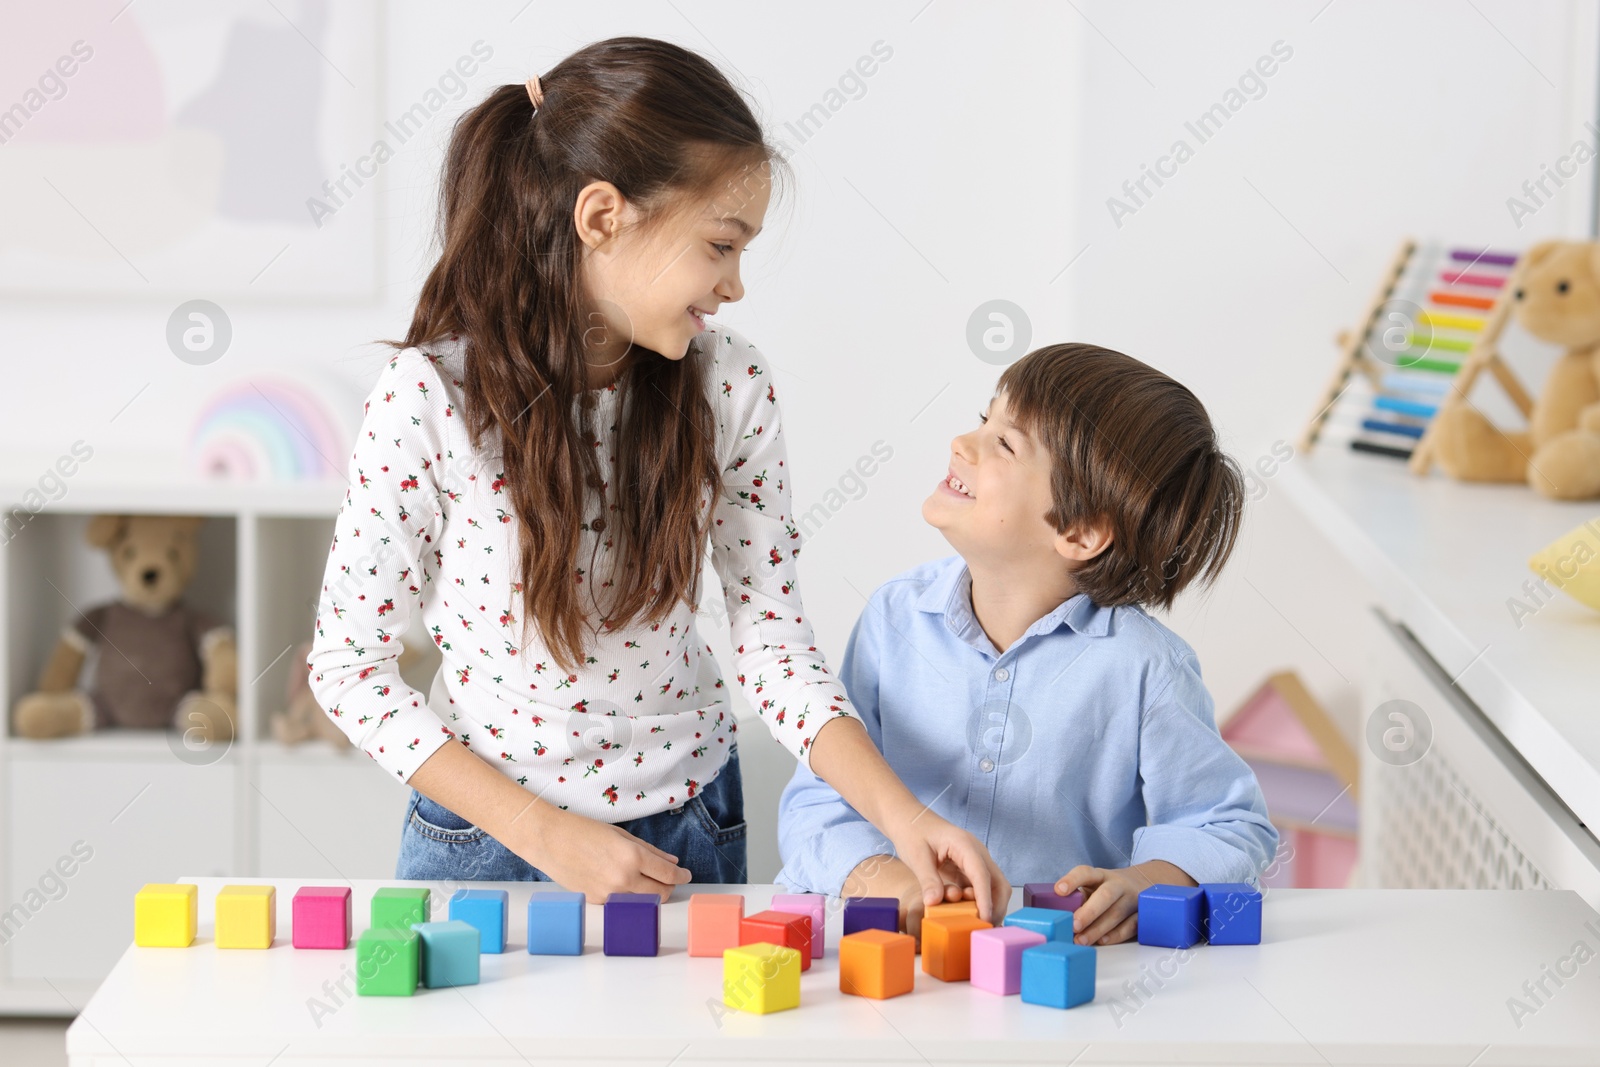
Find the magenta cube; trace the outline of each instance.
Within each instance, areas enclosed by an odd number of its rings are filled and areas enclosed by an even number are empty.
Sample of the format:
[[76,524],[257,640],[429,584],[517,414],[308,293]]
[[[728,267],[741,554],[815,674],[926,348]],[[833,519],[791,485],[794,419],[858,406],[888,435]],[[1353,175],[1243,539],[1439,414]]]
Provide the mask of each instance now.
[[332,949],[343,950],[349,947],[352,917],[352,896],[350,887],[330,887],[308,886],[297,889],[292,902],[292,943],[296,949]]
[[970,967],[971,985],[997,995],[1015,995],[1020,992],[1022,952],[1029,947],[1046,943],[1045,936],[1035,931],[1013,926],[977,930],[972,933],[970,947]]
[[824,931],[826,899],[821,894],[775,894],[772,899],[770,910],[791,914],[811,916],[810,954],[812,962],[824,956]]
[[1076,911],[1086,899],[1081,890],[1076,890],[1064,896],[1057,895],[1054,888],[1054,883],[1026,883],[1024,887],[1023,907],[1036,907],[1067,911]]
[[659,954],[660,940],[660,897],[652,893],[632,893],[612,892],[603,906],[603,953],[608,956],[655,956]]

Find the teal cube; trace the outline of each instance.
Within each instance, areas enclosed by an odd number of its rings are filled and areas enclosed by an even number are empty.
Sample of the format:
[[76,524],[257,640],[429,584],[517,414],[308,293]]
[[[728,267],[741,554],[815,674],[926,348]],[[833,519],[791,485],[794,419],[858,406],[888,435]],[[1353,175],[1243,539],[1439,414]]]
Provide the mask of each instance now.
[[1035,907],[1025,907],[1005,917],[1002,926],[1014,926],[1041,934],[1048,941],[1072,942],[1073,937],[1073,923],[1075,913],[1056,909]]
[[480,933],[477,927],[460,919],[418,923],[412,927],[420,939],[421,945],[420,975],[422,984],[428,988],[435,988],[479,984]]
[[448,919],[468,922],[479,930],[481,951],[487,953],[504,953],[508,905],[508,893],[504,890],[463,889],[455,892],[449,900]]
[[1065,1009],[1094,1000],[1095,989],[1096,951],[1093,947],[1049,940],[1045,944],[1030,946],[1022,951],[1020,994],[1022,1002]]
[[376,890],[371,900],[370,917],[370,927],[377,929],[410,930],[414,924],[428,921],[430,917],[430,891],[426,888],[383,887]]
[[527,941],[529,954],[562,955],[582,955],[585,938],[586,896],[580,892],[545,892],[535,891],[530,898],[527,917],[528,936]]
[[361,996],[409,996],[415,993],[419,980],[420,936],[412,930],[382,929],[367,929],[356,942],[356,963],[357,993]]

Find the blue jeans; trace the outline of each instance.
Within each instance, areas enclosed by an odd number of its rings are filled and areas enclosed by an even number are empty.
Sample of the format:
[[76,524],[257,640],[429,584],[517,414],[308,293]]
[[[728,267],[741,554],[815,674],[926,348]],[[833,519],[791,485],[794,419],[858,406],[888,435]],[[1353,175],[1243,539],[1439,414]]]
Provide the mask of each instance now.
[[[614,824],[678,858],[679,865],[689,870],[695,884],[741,884],[747,881],[746,832],[740,767],[736,744],[716,777],[683,805],[658,813]],[[549,877],[482,830],[413,789],[406,813],[396,874],[398,879],[436,881],[551,881]]]

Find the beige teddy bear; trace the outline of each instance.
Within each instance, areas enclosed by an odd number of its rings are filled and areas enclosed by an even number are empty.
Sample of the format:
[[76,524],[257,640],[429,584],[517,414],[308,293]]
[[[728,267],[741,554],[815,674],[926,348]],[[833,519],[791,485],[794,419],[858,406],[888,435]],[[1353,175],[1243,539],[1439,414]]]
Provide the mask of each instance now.
[[[207,743],[231,740],[236,723],[237,657],[232,631],[219,620],[185,605],[181,598],[194,573],[198,553],[196,534],[204,519],[197,517],[138,515],[99,515],[90,520],[87,543],[107,551],[123,597],[78,614],[62,633],[40,677],[36,691],[23,696],[13,711],[13,728],[16,736],[32,738],[65,737],[109,727],[182,730]],[[89,651],[99,650],[93,685],[87,692],[77,688]]]
[[1514,294],[1514,317],[1532,336],[1567,348],[1548,375],[1531,412],[1528,431],[1503,432],[1470,404],[1447,405],[1440,411],[1434,434],[1437,461],[1449,476],[1468,482],[1526,482],[1541,494],[1556,499],[1579,500],[1600,497],[1600,243],[1551,241],[1533,246],[1519,265]]

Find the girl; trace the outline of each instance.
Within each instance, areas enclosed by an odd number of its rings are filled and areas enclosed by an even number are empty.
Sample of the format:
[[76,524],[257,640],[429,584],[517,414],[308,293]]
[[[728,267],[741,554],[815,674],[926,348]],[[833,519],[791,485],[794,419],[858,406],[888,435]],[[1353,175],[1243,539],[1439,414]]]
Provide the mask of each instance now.
[[[745,882],[745,836],[734,721],[717,663],[696,632],[694,613],[707,540],[724,589],[740,687],[773,735],[874,825],[920,878],[929,903],[970,890],[985,917],[1010,888],[978,840],[924,808],[886,765],[815,645],[796,584],[799,534],[793,523],[781,418],[768,365],[749,341],[705,319],[742,295],[739,256],[764,223],[777,156],[743,99],[705,58],[659,40],[619,37],[578,50],[541,79],[498,88],[455,124],[441,183],[441,257],[425,281],[409,331],[369,396],[331,549],[308,668],[314,693],[335,722],[386,771],[412,786],[396,876],[419,879],[554,880],[600,903],[612,891],[669,893],[682,882]],[[428,696],[407,687],[396,667],[403,641],[427,635],[444,659]]]

